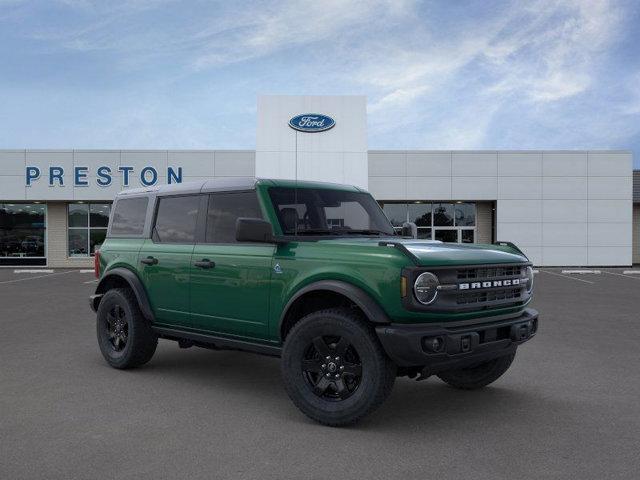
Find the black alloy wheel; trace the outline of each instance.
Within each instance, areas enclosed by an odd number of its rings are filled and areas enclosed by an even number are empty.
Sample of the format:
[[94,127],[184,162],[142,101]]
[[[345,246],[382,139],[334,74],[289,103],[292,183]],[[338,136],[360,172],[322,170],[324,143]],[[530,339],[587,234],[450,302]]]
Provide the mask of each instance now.
[[122,351],[126,345],[128,337],[129,327],[126,313],[124,309],[121,305],[115,304],[107,314],[106,317],[109,341],[111,345],[116,352]]
[[396,376],[396,367],[383,350],[373,327],[360,312],[349,308],[330,308],[309,313],[299,320],[287,334],[283,346],[281,366],[285,388],[293,403],[308,417],[325,425],[340,426],[354,423],[372,412],[383,403],[390,393]]
[[329,336],[318,336],[313,338],[311,344],[306,348],[302,366],[305,380],[315,395],[333,401],[341,401],[351,396],[359,387],[362,376],[362,366],[360,358],[354,347],[345,337]]
[[123,369],[140,366],[148,362],[152,357],[157,347],[158,337],[151,327],[151,323],[143,316],[134,293],[128,288],[116,288],[107,291],[100,301],[97,313],[97,337],[100,350],[106,361],[114,368]]

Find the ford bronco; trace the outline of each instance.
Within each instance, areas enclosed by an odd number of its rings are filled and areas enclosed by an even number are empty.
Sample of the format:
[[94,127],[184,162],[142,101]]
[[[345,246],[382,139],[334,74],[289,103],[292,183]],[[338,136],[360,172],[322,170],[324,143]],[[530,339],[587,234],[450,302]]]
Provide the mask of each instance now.
[[357,187],[316,182],[258,179],[217,179],[124,191],[116,196],[105,241],[94,257],[99,284],[89,303],[97,315],[97,338],[102,355],[111,366],[122,369],[140,366],[152,359],[159,339],[176,340],[181,347],[242,350],[280,357],[285,388],[292,401],[306,416],[332,427],[357,422],[386,400],[398,375],[421,380],[434,375],[455,388],[476,389],[492,383],[508,370],[520,345],[536,334],[538,313],[530,308],[534,279],[531,263],[517,247],[506,242],[493,245],[451,244],[416,239],[408,223],[399,236],[372,196]]

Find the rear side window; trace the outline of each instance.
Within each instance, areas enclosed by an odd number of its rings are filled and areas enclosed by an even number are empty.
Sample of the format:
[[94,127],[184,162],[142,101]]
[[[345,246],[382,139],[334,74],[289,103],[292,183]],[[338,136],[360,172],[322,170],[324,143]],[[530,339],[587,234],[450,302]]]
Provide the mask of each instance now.
[[153,232],[153,238],[155,242],[164,243],[183,243],[187,244],[195,242],[195,237],[199,203],[200,203],[200,196],[196,195],[160,198],[157,213],[155,226]]
[[128,198],[117,200],[115,208],[110,231],[110,235],[114,236],[121,235],[142,235],[144,228],[148,201],[148,197],[139,197],[135,198]]
[[206,230],[206,243],[236,243],[236,219],[240,217],[253,218],[262,218],[262,214],[260,209],[255,191],[250,192],[236,192],[211,194],[209,197]]

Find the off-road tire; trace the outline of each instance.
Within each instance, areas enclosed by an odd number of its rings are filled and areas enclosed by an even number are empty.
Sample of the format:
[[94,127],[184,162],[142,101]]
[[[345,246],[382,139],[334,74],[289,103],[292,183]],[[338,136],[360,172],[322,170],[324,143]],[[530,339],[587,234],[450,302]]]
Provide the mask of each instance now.
[[[153,331],[147,319],[145,319],[139,307],[136,297],[130,289],[124,288],[116,288],[106,292],[100,302],[97,312],[97,339],[102,354],[107,362],[113,367],[119,369],[126,369],[140,366],[148,362],[154,355],[158,341],[158,337]],[[108,318],[113,319],[115,311],[119,311],[122,309],[126,333],[126,342],[122,349],[118,351],[111,338]]]
[[502,376],[508,369],[514,360],[515,352],[514,353],[494,359],[472,367],[446,371],[436,374],[439,378],[449,385],[455,388],[467,390],[479,389],[492,383]]
[[[286,391],[293,402],[306,416],[322,424],[330,426],[341,426],[353,424],[379,407],[390,394],[396,377],[396,367],[384,351],[371,325],[356,312],[345,308],[335,308],[310,313],[297,322],[287,336],[283,347],[281,367]],[[321,337],[336,353],[341,345],[330,342],[336,338],[344,339],[349,345],[344,364],[348,371],[354,368],[354,363],[346,363],[348,358],[355,358],[354,351],[360,363],[360,377],[353,376],[348,377],[345,370],[343,388],[348,382],[359,383],[345,398],[326,398],[315,393],[308,372],[303,371],[303,361],[308,362],[310,347],[315,356],[318,351],[313,341]],[[338,387],[330,386],[325,395],[342,395],[332,390]],[[327,371],[322,370],[322,376]]]

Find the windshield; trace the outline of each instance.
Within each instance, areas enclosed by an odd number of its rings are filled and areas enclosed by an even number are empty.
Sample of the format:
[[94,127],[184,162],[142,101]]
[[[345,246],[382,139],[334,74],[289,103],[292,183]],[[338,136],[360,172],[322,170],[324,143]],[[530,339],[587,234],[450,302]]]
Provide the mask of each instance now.
[[371,235],[394,235],[393,228],[379,206],[368,193],[336,190],[305,188],[271,187],[268,192],[277,215],[280,226],[284,235],[350,235],[354,234]]

